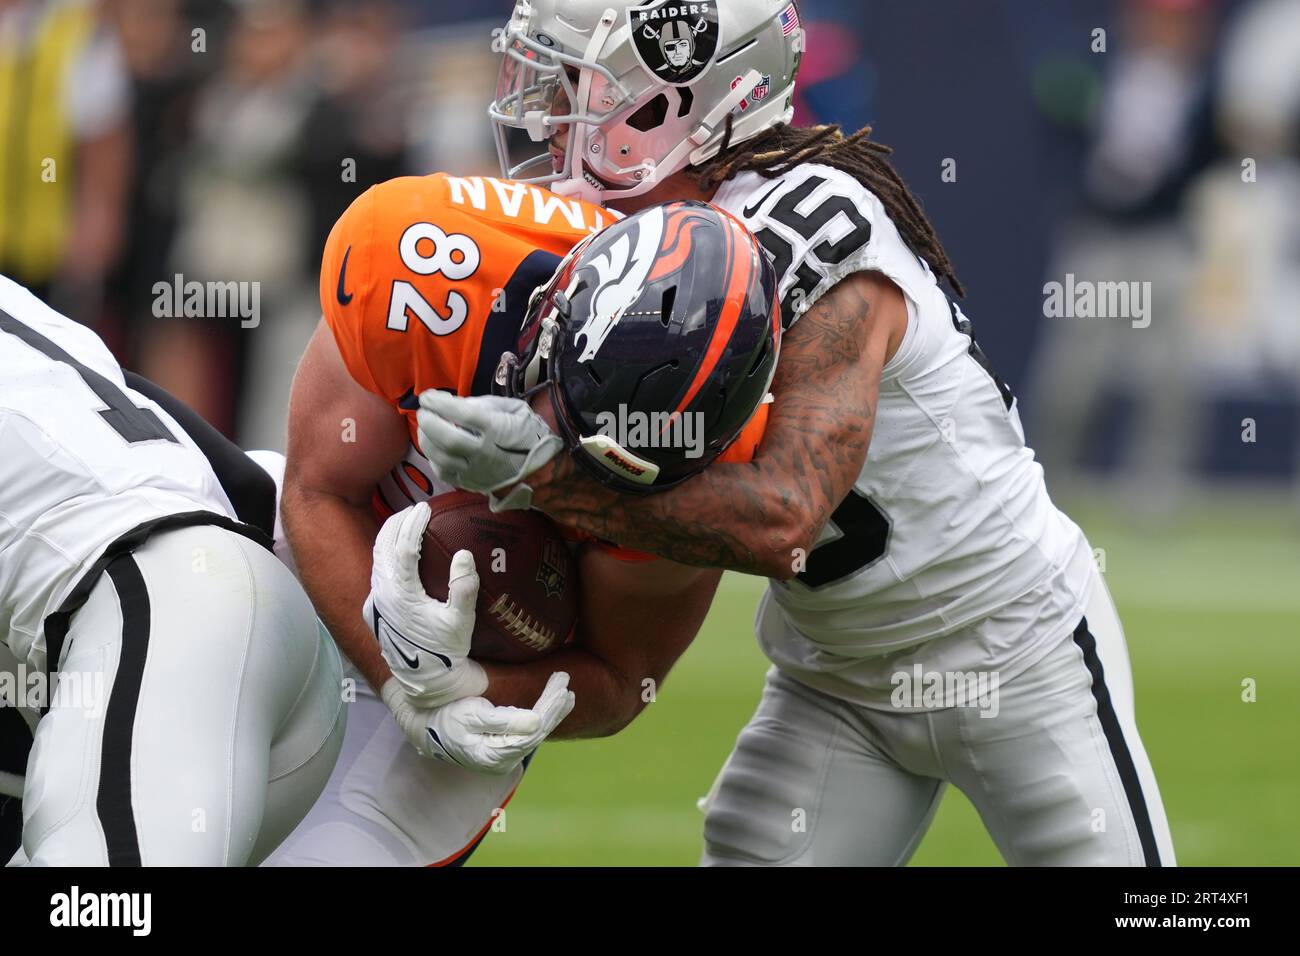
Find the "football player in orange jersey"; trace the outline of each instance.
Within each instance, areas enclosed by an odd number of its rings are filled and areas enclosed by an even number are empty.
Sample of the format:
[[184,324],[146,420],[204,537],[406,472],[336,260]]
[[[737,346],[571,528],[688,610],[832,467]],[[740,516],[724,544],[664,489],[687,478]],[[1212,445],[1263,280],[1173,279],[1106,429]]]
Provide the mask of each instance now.
[[[739,221],[703,204],[654,209],[618,222],[597,207],[519,183],[438,175],[394,180],[367,191],[339,220],[328,241],[321,272],[322,323],[305,352],[293,388],[281,512],[303,585],[364,684],[349,712],[350,733],[325,797],[273,858],[272,863],[455,863],[467,855],[518,784],[527,757],[546,736],[576,737],[614,734],[645,706],[644,680],[659,682],[699,629],[721,572],[652,559],[591,538],[576,543],[583,588],[577,641],[545,659],[522,665],[481,664],[466,658],[477,577],[467,551],[453,559],[448,602],[436,602],[394,568],[413,567],[429,510],[416,503],[450,488],[436,479],[416,442],[420,394],[488,395],[496,383],[528,397],[533,408],[613,486],[629,493],[682,481],[719,457],[737,462],[753,455],[766,419],[765,395],[775,368],[780,330],[774,270]],[[637,415],[675,412],[702,422],[697,449],[644,447],[593,426],[598,414],[620,412]],[[636,394],[582,390],[585,378],[653,359]],[[622,319],[600,328],[583,321],[610,311]],[[439,648],[410,660],[395,649]],[[637,627],[649,618],[657,622],[652,635]],[[450,448],[466,432],[441,437]]]

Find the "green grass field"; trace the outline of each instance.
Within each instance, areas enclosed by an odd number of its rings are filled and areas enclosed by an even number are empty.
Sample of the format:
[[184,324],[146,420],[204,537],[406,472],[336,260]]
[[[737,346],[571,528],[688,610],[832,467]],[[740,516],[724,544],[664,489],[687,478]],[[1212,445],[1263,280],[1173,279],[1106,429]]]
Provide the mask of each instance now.
[[[1293,500],[1270,504],[1214,504],[1215,517],[1181,516],[1173,529],[1150,528],[1099,506],[1070,509],[1097,548],[1105,549],[1106,577],[1123,617],[1133,662],[1139,725],[1160,782],[1180,865],[1300,865],[1300,831],[1294,820],[1300,801],[1300,519]],[[642,717],[616,738],[544,746],[507,812],[504,831],[491,833],[471,865],[694,865],[701,849],[702,815],[696,808],[757,701],[766,664],[753,640],[750,622],[763,582],[730,574],[724,581],[703,631]],[[1001,860],[965,797],[951,787],[913,865],[1001,865]],[[1242,682],[1251,677],[1257,684],[1257,702],[1242,702]]]

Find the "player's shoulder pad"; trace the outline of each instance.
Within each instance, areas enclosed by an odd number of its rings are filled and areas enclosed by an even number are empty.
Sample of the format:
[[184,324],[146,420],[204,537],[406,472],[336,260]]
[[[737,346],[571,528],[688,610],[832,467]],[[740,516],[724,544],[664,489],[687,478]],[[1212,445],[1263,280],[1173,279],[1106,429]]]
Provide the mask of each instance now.
[[924,281],[924,267],[904,243],[875,193],[842,169],[806,162],[772,179],[746,172],[723,184],[713,201],[742,220],[770,255],[777,271],[782,303],[783,325],[788,328],[843,278],[857,271],[881,271],[909,293]]

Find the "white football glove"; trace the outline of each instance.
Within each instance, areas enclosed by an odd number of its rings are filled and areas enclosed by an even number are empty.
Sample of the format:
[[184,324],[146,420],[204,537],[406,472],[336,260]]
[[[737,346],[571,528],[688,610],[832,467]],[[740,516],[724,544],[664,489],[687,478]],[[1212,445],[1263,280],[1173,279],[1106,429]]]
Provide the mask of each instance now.
[[382,687],[381,695],[409,742],[425,757],[441,760],[483,773],[497,775],[506,774],[519,765],[525,757],[537,748],[574,708],[575,696],[568,688],[569,674],[557,671],[551,677],[533,708],[499,707],[482,697],[465,698],[434,709],[418,708],[406,695],[396,679],[391,679]]
[[418,573],[422,539],[431,516],[429,505],[424,501],[390,517],[382,527],[374,545],[371,590],[362,609],[364,619],[380,643],[382,653],[402,689],[418,706],[437,707],[458,699],[480,696],[489,683],[482,666],[467,657],[470,650],[479,581],[471,552],[461,550],[452,557],[447,602],[438,601],[427,594]]
[[491,493],[516,484],[551,460],[563,447],[563,442],[523,400],[498,396],[460,397],[433,388],[419,394],[419,446],[440,479],[458,488],[491,495],[492,511],[530,507],[531,489],[521,484],[502,499]]

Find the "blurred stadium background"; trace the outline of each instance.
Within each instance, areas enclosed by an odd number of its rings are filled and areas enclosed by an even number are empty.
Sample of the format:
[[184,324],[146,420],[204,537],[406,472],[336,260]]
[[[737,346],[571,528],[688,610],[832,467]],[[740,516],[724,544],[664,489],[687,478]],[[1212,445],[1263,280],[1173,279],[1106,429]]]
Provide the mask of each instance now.
[[[1139,717],[1184,865],[1300,863],[1294,812],[1300,793],[1300,165],[1300,0],[799,0],[813,55],[805,59],[796,121],[872,125],[931,215],[968,290],[967,308],[986,350],[1014,387],[1055,496],[1101,550],[1133,654]],[[488,34],[508,16],[509,1],[377,0],[355,3],[296,0],[0,0],[0,269],[105,336],[122,362],[171,389],[245,447],[281,447],[290,374],[317,318],[315,266],[333,219],[370,184],[407,172],[496,173],[485,109],[497,75]],[[699,853],[702,818],[695,808],[757,700],[764,666],[749,629],[760,581],[727,578],[703,633],[643,718],[616,739],[547,746],[474,864],[692,864]],[[1152,324],[1045,317],[1043,283],[1066,278],[1151,282]],[[155,318],[153,283],[185,279],[261,282],[263,321],[253,329],[228,319]],[[995,863],[999,859],[966,801],[951,791],[916,863]],[[53,157],[58,177],[34,187],[30,169]]]

